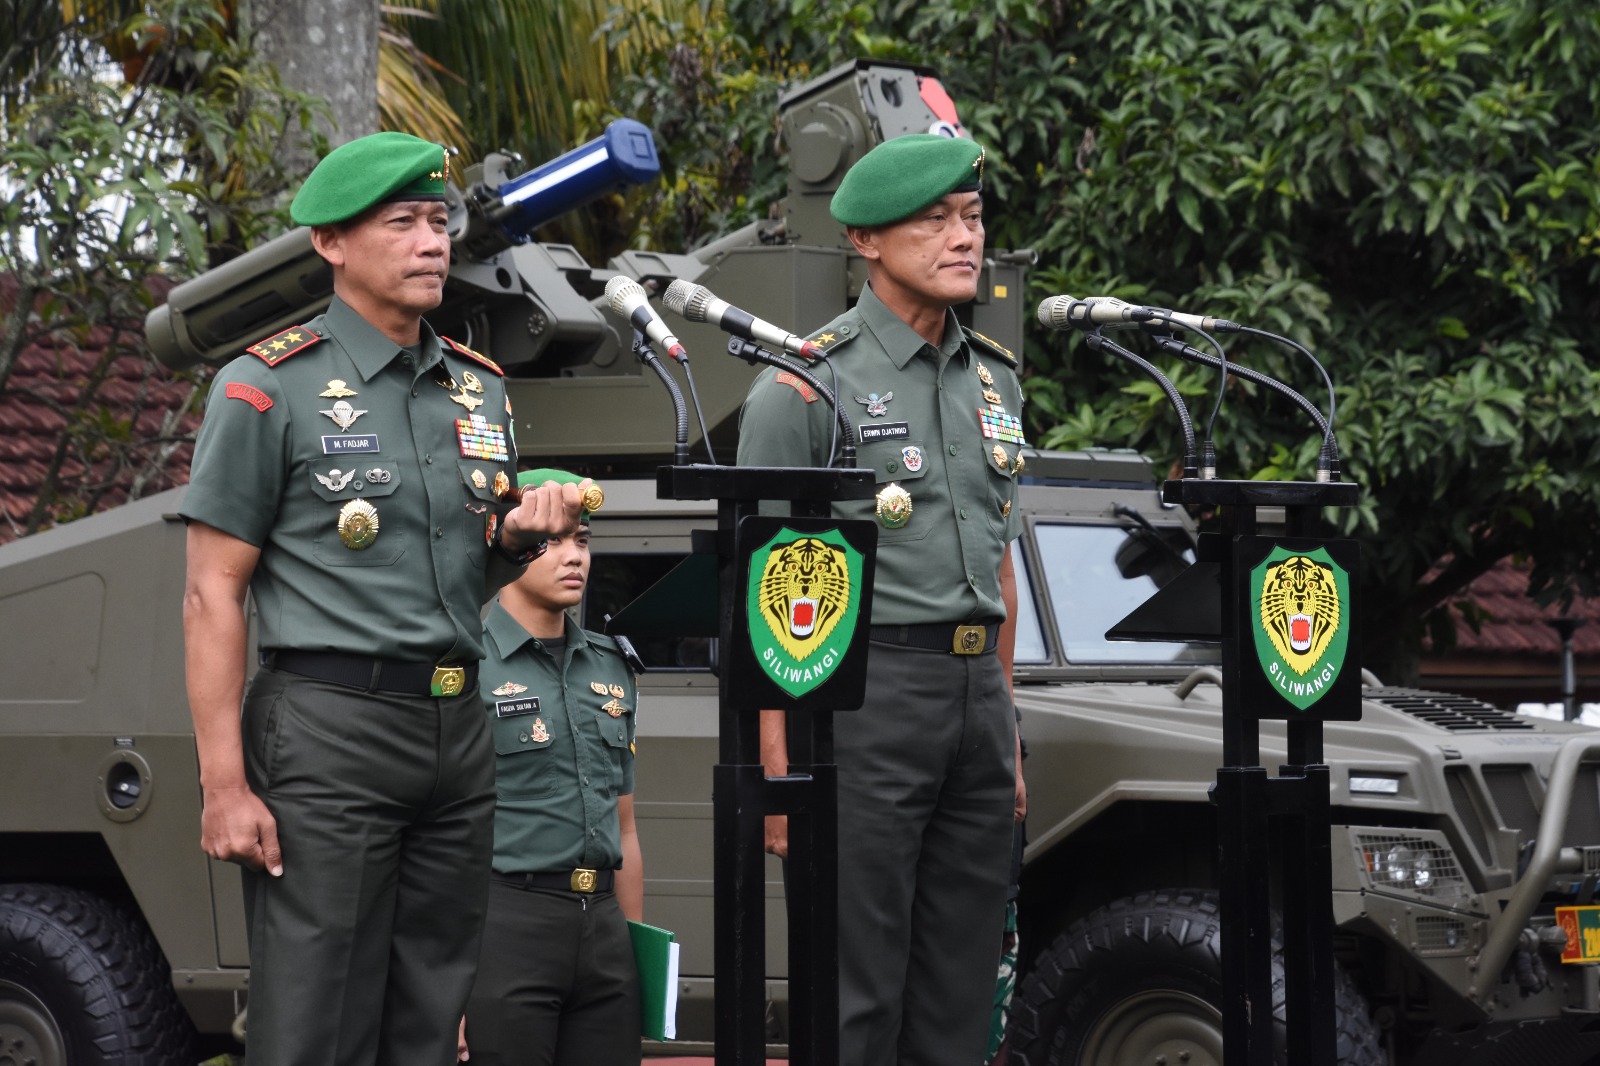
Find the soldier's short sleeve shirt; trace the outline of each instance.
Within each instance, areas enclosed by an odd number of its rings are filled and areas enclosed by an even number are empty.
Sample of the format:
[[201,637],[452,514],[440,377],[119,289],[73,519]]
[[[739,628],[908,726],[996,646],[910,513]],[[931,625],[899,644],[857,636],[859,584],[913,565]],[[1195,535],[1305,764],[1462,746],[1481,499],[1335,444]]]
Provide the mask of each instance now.
[[546,648],[496,602],[485,619],[486,654],[478,681],[493,735],[496,755],[496,805],[493,868],[504,873],[569,871],[576,868],[618,869],[622,858],[617,798],[634,792],[634,756],[637,692],[631,671],[611,638],[567,623],[563,648]]
[[[873,470],[879,499],[834,504],[836,517],[871,519],[879,526],[872,623],[899,624],[1003,621],[1005,613],[999,585],[999,567],[1007,544],[1021,534],[1016,485],[1023,466],[1022,393],[1012,363],[1000,347],[966,330],[949,313],[942,347],[932,347],[865,287],[858,304],[810,337],[827,352],[839,402],[859,431],[858,466]],[[771,367],[754,382],[741,413],[738,463],[747,466],[826,466],[833,435],[827,403],[793,375]],[[912,513],[901,525],[880,515],[880,501],[892,498],[898,489],[909,495]],[[832,380],[829,367],[820,361],[809,368],[824,384]]]
[[490,595],[488,561],[494,525],[508,505],[504,492],[516,479],[516,456],[504,383],[492,364],[440,340],[425,324],[419,356],[398,347],[336,297],[325,315],[260,344],[222,369],[213,381],[180,514],[258,547],[262,552],[251,582],[263,648],[328,650],[423,662],[479,658],[482,647],[481,608]]

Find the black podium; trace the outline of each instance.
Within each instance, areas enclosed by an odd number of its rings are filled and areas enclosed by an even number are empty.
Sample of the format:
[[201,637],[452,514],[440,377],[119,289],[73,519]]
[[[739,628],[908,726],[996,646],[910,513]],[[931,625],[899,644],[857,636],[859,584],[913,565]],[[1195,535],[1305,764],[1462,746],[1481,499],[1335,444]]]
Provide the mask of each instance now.
[[[757,1066],[765,1061],[764,816],[786,813],[790,818],[787,876],[791,1061],[812,1066],[833,1066],[838,1056],[837,827],[831,712],[859,708],[863,698],[877,528],[868,521],[842,521],[828,517],[835,500],[871,498],[876,488],[871,470],[677,465],[658,470],[658,498],[718,501],[718,526],[697,538],[696,555],[716,557],[719,652],[719,760],[713,775],[715,910],[715,1025],[717,1066]],[[759,752],[759,710],[784,709],[789,714],[790,772],[782,778],[766,778]],[[787,517],[759,514],[761,500],[790,500]]]
[[[1166,502],[1220,508],[1224,529],[1200,536],[1197,562],[1106,634],[1112,639],[1220,642],[1223,680],[1223,763],[1211,795],[1218,812],[1222,947],[1223,1033],[1227,1062],[1241,1066],[1272,1066],[1274,1059],[1272,872],[1277,874],[1281,898],[1287,1061],[1295,1066],[1336,1066],[1330,831],[1330,772],[1323,760],[1322,722],[1361,718],[1359,646],[1355,626],[1359,554],[1354,542],[1321,537],[1321,508],[1351,506],[1359,500],[1359,485],[1336,482],[1264,482],[1187,478],[1164,483]],[[1260,763],[1259,725],[1262,720],[1286,720],[1288,760],[1273,777]],[[1284,537],[1258,536],[1257,507],[1282,506],[1287,517]]]

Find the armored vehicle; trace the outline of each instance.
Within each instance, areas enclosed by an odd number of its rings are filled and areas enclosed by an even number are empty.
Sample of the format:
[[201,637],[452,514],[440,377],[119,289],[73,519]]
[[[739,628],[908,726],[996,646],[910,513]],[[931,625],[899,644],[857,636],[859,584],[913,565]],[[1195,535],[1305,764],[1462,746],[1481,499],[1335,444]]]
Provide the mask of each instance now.
[[[249,997],[248,954],[238,870],[200,852],[198,767],[184,689],[181,614],[184,562],[179,489],[0,547],[0,1059],[1,1064],[185,1063],[232,1044]],[[1015,680],[1030,755],[1030,836],[1021,894],[1024,976],[1013,1011],[1014,1058],[1030,1063],[1220,1062],[1214,819],[1206,793],[1221,757],[1218,676],[1209,646],[1107,643],[1104,631],[1194,559],[1189,517],[1159,502],[1150,465],[1135,455],[1030,453],[1022,498],[1027,523],[1015,555],[1022,599]],[[1553,914],[1557,903],[1588,904],[1600,872],[1600,734],[1559,723],[1525,721],[1471,700],[1371,685],[1361,723],[1331,726],[1342,1062],[1587,1063],[1600,1054],[1600,969],[1557,962],[1567,941]],[[765,319],[806,331],[850,305],[865,276],[826,214],[827,198],[849,165],[879,139],[913,131],[959,132],[955,114],[930,71],[862,60],[784,94],[779,107],[793,168],[782,212],[689,255],[631,251],[596,269],[569,247],[529,241],[536,214],[512,210],[534,182],[507,177],[508,159],[487,159],[453,207],[455,261],[438,329],[492,354],[506,366],[523,457],[592,474],[606,485],[583,623],[597,628],[694,550],[692,531],[714,526],[713,505],[657,500],[650,472],[670,456],[673,413],[600,298],[608,278],[622,274],[657,290],[682,277]],[[674,929],[683,946],[679,1036],[704,1049],[712,1034],[711,768],[716,760],[715,645],[705,639],[652,637],[636,641],[649,670],[641,680],[636,808],[646,861],[647,920]],[[329,283],[298,230],[178,289],[148,325],[152,348],[170,365],[219,360],[320,311]],[[706,431],[692,442],[731,459],[738,407],[755,370],[721,355],[724,337],[704,324],[677,330],[699,367]],[[959,312],[979,331],[1020,352],[1027,252],[989,252],[978,300]],[[782,1047],[787,1019],[781,868],[768,860],[770,1040]],[[637,161],[648,154],[626,127],[606,155]]]

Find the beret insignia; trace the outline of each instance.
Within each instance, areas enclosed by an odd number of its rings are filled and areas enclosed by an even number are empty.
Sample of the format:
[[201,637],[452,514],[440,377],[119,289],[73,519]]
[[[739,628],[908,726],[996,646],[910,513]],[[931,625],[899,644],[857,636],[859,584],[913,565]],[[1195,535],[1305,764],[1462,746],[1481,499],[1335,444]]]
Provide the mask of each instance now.
[[322,337],[304,325],[290,328],[249,346],[246,350],[262,359],[269,366],[275,366],[292,355],[312,346],[321,341]]

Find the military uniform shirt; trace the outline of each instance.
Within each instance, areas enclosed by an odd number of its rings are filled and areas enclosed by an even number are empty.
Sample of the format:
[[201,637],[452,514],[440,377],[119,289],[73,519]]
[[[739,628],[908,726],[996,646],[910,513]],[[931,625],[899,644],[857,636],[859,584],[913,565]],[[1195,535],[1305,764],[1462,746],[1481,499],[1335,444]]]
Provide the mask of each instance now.
[[[419,359],[401,349],[337,297],[324,315],[256,347],[271,353],[305,346],[272,365],[254,353],[240,356],[221,370],[213,383],[180,513],[257,546],[262,552],[251,582],[263,649],[329,650],[413,661],[474,660],[482,654],[480,609],[497,584],[515,574],[489,547],[490,521],[508,508],[494,493],[497,472],[515,484],[516,457],[505,390],[498,372],[442,342],[424,322]],[[377,536],[363,549],[348,548],[339,535],[340,514],[357,499],[376,509]],[[451,396],[483,401],[470,411]]]
[[[952,312],[947,312],[944,345],[935,349],[864,286],[858,304],[809,338],[828,352],[837,377],[836,396],[858,431],[858,467],[873,469],[880,491],[892,483],[909,492],[914,510],[901,528],[889,528],[875,517],[875,500],[835,502],[835,517],[874,520],[878,533],[872,624],[985,623],[1005,620],[997,572],[1007,544],[1021,533],[1017,507],[1022,397],[1009,352],[961,327]],[[738,461],[743,466],[827,466],[833,414],[813,390],[773,367],[758,376],[742,409]],[[827,367],[819,360],[810,369],[823,383],[833,385]]]
[[565,646],[557,652],[559,660],[496,602],[485,619],[486,656],[480,670],[479,685],[495,739],[497,804],[495,813],[493,869],[502,873],[563,872],[578,868],[617,869],[622,861],[617,796],[633,794],[636,688],[632,673],[611,639],[566,622]]

